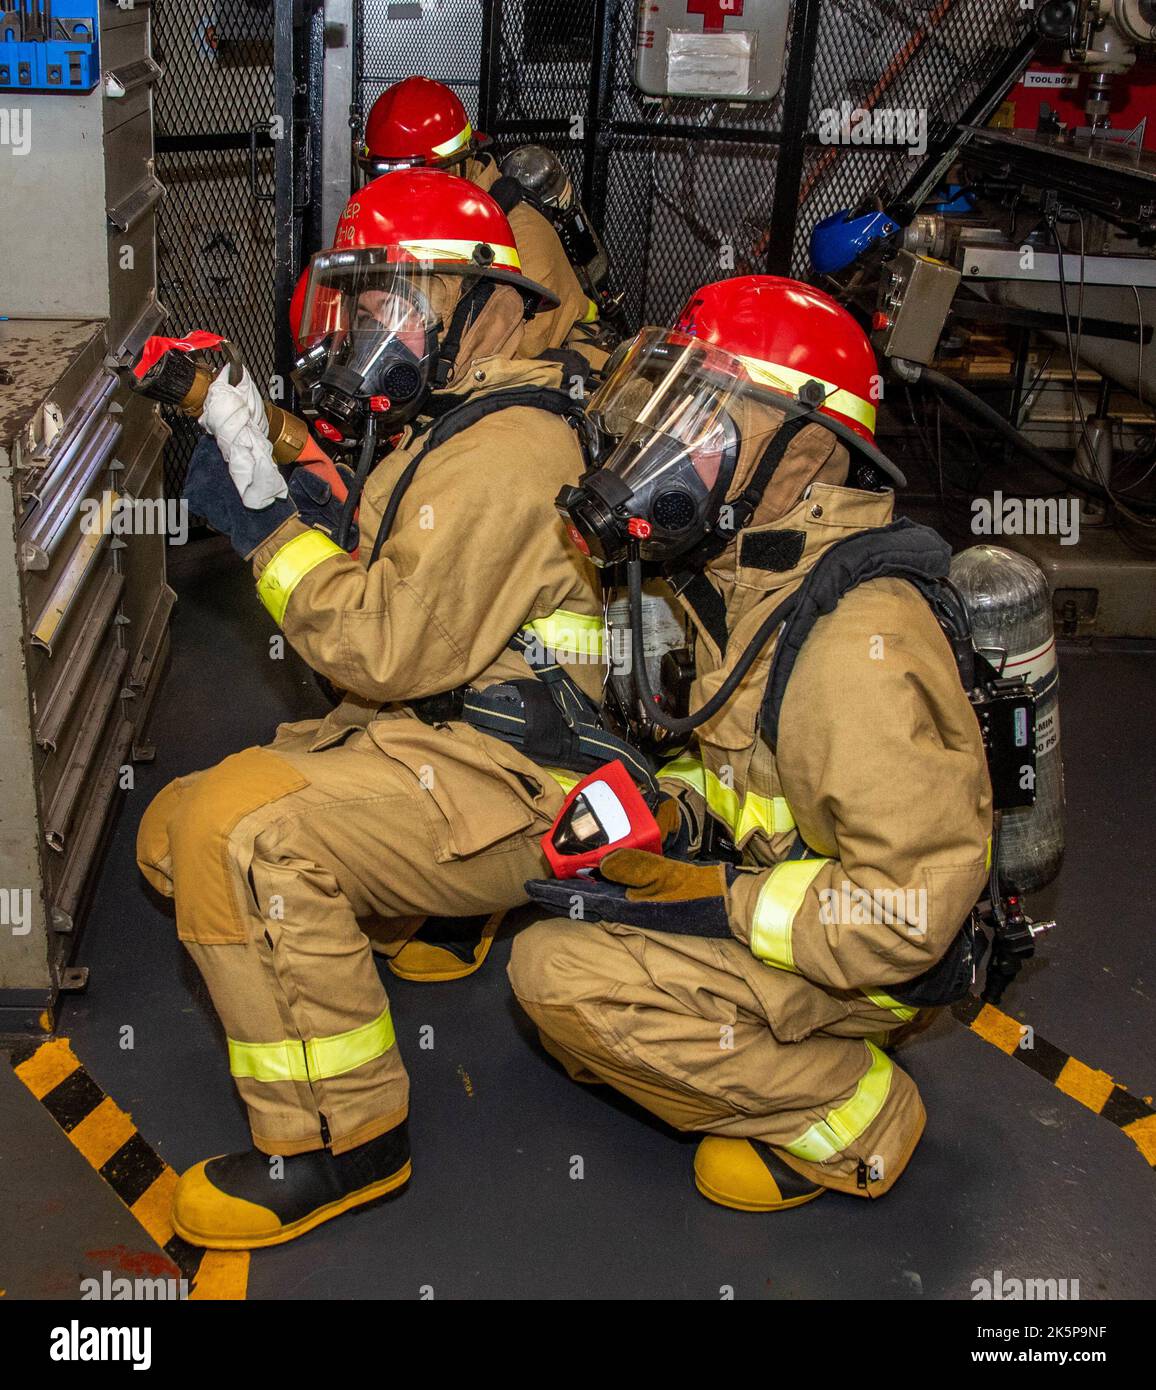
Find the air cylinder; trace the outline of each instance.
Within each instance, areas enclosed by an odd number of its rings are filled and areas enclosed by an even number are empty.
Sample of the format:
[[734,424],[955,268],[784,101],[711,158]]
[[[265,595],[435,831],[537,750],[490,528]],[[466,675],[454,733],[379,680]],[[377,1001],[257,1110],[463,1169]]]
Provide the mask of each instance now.
[[977,545],[954,557],[949,575],[966,603],[971,620],[975,645],[1003,677],[1024,676],[1036,696],[1036,799],[1034,805],[1002,811],[1000,831],[1000,882],[1005,893],[1026,894],[1039,890],[1054,880],[1062,864],[1064,848],[1064,796],[1060,738],[1059,679],[1050,593],[1044,573],[1031,559],[1000,546]]

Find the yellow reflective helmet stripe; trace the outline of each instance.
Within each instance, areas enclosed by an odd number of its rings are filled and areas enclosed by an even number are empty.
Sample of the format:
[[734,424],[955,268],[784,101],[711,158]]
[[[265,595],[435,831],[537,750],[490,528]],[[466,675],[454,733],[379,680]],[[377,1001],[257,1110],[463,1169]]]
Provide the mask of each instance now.
[[603,618],[559,609],[544,617],[532,620],[526,626],[542,646],[554,651],[584,656],[595,661],[603,659],[605,650],[605,627]]
[[[475,240],[462,240],[446,238],[426,239],[407,239],[399,242],[400,247],[414,255],[415,259],[425,261],[450,261],[473,262],[475,249],[480,243]],[[493,243],[487,243],[491,247],[494,257],[490,268],[519,271],[521,267],[520,257],[515,247]]]
[[333,555],[346,553],[335,542],[318,530],[312,529],[296,536],[277,550],[263,571],[257,583],[257,595],[278,626],[282,624],[291,595],[302,579],[315,568]]
[[388,1006],[382,1014],[368,1024],[348,1032],[303,1042],[289,1039],[273,1043],[244,1043],[228,1038],[230,1072],[236,1078],[268,1082],[321,1080],[349,1072],[385,1054],[395,1044],[395,1035]]
[[871,1058],[871,1064],[859,1083],[853,1096],[842,1105],[830,1111],[825,1118],[812,1125],[796,1140],[784,1146],[787,1152],[802,1160],[815,1163],[826,1162],[840,1154],[861,1137],[881,1112],[889,1094],[894,1070],[891,1060],[876,1046],[869,1041],[865,1043]]
[[463,130],[449,140],[436,145],[432,146],[432,153],[440,157],[447,156],[456,152],[468,143],[473,133],[471,125],[468,121]]
[[855,420],[873,434],[875,429],[877,412],[874,404],[845,388],[815,376],[781,364],[743,356],[740,360],[754,381],[781,389],[794,396],[808,381],[817,380],[823,386],[826,396],[824,407]]
[[795,917],[812,882],[830,860],[820,859],[784,861],[771,870],[761,888],[755,906],[750,934],[750,950],[758,959],[771,966],[797,973],[793,955],[792,930]]
[[864,997],[879,1008],[889,1011],[902,1021],[906,1022],[914,1018],[918,1011],[917,1007],[905,1006],[886,993],[864,991]]
[[729,827],[736,842],[740,843],[752,830],[759,830],[768,836],[796,829],[796,822],[787,800],[782,797],[768,797],[750,791],[743,798],[697,759],[685,755],[660,768],[659,776],[680,781],[701,794],[712,812]]

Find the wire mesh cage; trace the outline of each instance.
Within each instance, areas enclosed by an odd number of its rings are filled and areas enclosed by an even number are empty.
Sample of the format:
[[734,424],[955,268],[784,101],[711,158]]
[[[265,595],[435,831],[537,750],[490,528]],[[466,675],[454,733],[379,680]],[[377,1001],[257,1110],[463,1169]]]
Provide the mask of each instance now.
[[[800,193],[792,262],[795,274],[806,273],[809,238],[816,223],[839,210],[876,199],[884,204],[908,181],[928,149],[940,142],[968,110],[1032,23],[1031,9],[1014,0],[826,0],[820,9],[808,118],[809,155]],[[879,148],[852,144],[848,138],[853,121],[881,141],[902,124],[913,137],[910,145],[893,144]],[[819,144],[825,131],[837,131],[840,143]]]
[[[529,140],[556,148],[574,172],[581,168],[583,198],[605,235],[616,281],[634,321],[664,319],[702,279],[771,268],[807,276],[809,236],[816,222],[843,208],[855,207],[903,186],[927,149],[958,121],[1032,19],[1019,0],[793,0],[780,89],[769,101],[732,101],[648,97],[635,82],[637,5],[631,0],[502,0],[491,5],[482,72],[489,71],[488,107],[481,114],[500,149]],[[846,117],[859,108],[882,117],[873,146],[842,138]],[[910,142],[886,138],[902,114]]]
[[[170,311],[169,327],[181,332],[209,328],[236,343],[258,384],[267,391],[273,371],[275,297],[274,280],[273,144],[267,129],[274,110],[273,0],[168,0],[154,7],[153,52],[165,70],[155,98],[156,172],[167,191],[157,218],[158,296]],[[168,495],[178,494],[200,428],[177,412],[167,412],[173,431],[165,456],[165,485]]]
[[472,123],[478,122],[479,92],[484,22],[483,6],[480,0],[439,0],[437,6],[396,0],[364,0],[358,15],[361,39],[355,105],[363,118],[383,89],[404,78],[419,73],[452,87],[462,101]]

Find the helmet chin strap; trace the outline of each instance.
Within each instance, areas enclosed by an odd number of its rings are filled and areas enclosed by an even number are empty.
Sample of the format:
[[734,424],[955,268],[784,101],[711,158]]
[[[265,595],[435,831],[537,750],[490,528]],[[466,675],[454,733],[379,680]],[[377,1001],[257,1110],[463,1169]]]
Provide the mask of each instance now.
[[463,336],[476,314],[481,312],[496,288],[496,282],[479,276],[467,279],[450,321],[450,326],[442,341],[433,377],[434,390],[442,390],[449,384],[456,366]]

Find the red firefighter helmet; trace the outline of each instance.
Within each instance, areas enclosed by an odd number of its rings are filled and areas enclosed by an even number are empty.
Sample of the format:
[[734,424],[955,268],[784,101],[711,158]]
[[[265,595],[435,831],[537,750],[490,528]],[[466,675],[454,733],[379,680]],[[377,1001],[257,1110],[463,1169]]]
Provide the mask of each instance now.
[[523,275],[510,223],[494,199],[471,183],[445,172],[419,168],[392,172],[374,180],[351,197],[339,219],[333,247],[311,258],[299,313],[290,317],[300,356],[294,375],[306,417],[324,422],[326,439],[351,448],[365,437],[368,415],[379,433],[414,419],[429,393],[446,385],[453,376],[463,333],[475,312],[482,312],[496,282],[510,286],[520,294],[525,317],[559,302],[551,292]]
[[449,168],[489,142],[473,130],[463,105],[455,93],[443,84],[423,76],[412,76],[392,85],[376,99],[367,120],[358,162],[370,174],[381,174],[399,168],[419,166]]
[[796,280],[773,276],[751,275],[708,284],[693,293],[676,319],[674,331],[727,352],[737,365],[739,390],[762,397],[796,415],[801,407],[881,467],[894,481],[905,482],[899,469],[877,449],[874,435],[880,379],[876,357],[867,335],[851,315],[826,293]]
[[308,266],[298,278],[291,299],[289,309],[289,323],[292,336],[299,349],[302,345],[301,334],[301,323],[309,274]]
[[[666,561],[691,552],[701,542],[729,545],[735,530],[749,524],[766,487],[768,474],[755,486],[767,456],[762,441],[778,434],[784,420],[824,425],[885,477],[902,484],[903,474],[876,446],[874,432],[879,379],[874,354],[865,333],[849,314],[824,293],[794,280],[768,276],[747,276],[710,284],[694,292],[670,328],[646,327],[620,350],[587,407],[588,418],[615,443],[600,467],[560,494],[556,503],[579,547],[603,566],[627,558],[633,542],[644,560]],[[744,445],[754,470],[734,505],[723,507],[735,479]],[[860,467],[854,470],[855,486],[877,488],[883,479]],[[772,408],[775,413],[745,409],[752,400]]]
[[[447,273],[495,280],[515,285],[536,309],[556,307],[559,301],[551,291],[523,275],[514,236],[505,213],[490,195],[462,178],[428,169],[417,168],[389,173],[373,180],[350,198],[339,219],[332,249],[313,258],[310,289],[326,283],[336,285],[349,277],[345,269],[355,258],[344,254],[364,249],[378,274],[387,267],[412,278]],[[307,293],[302,326],[307,336],[316,331],[316,304],[310,305]]]

